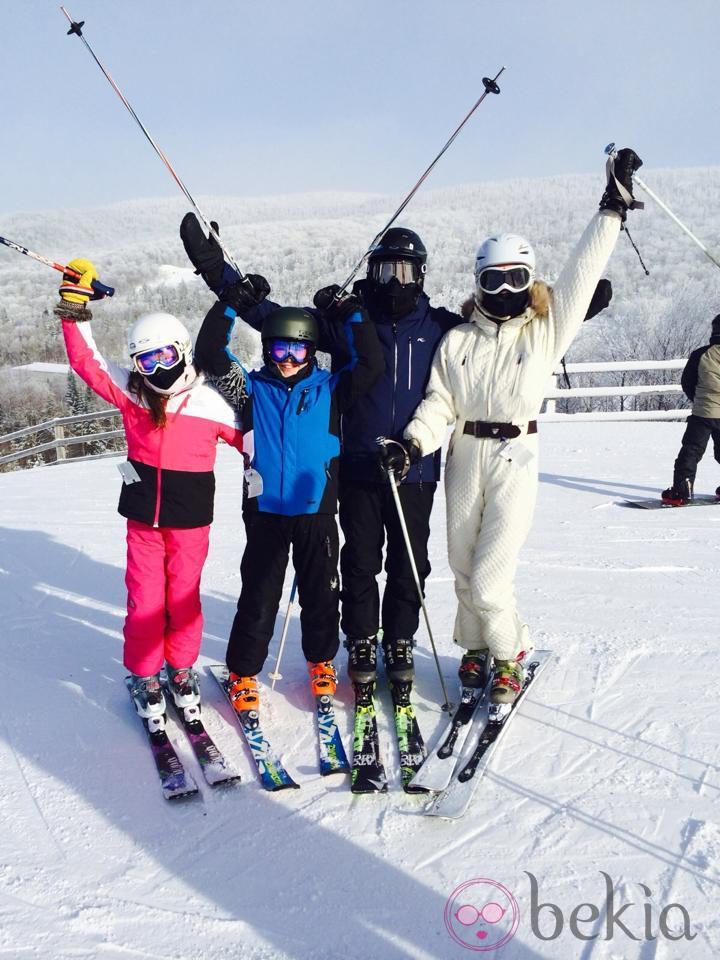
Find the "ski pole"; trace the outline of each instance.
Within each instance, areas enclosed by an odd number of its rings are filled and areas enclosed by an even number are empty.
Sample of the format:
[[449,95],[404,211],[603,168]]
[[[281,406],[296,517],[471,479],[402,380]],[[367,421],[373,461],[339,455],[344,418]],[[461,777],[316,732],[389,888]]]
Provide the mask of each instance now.
[[[633,182],[637,183],[648,195],[691,239],[703,252],[715,266],[720,267],[720,261],[714,257],[702,242],[644,182],[636,173],[633,173]],[[615,144],[614,142],[607,145],[604,153],[614,159],[616,155]]]
[[502,66],[494,78],[481,78],[485,88],[483,93],[453,132],[445,144],[428,166],[402,201],[390,219],[375,236],[367,250],[357,263],[348,277],[336,293],[334,298],[339,299],[357,274],[366,260],[371,254],[382,237],[405,209],[440,159],[452,144],[470,118],[489,94],[500,94],[500,89],[496,81],[506,68]]
[[[411,542],[400,499],[396,480],[393,470],[388,470],[388,477],[406,548],[426,626],[444,698],[442,709],[451,713],[453,706],[450,702],[443,676],[432,631],[416,564]],[[378,443],[384,447],[393,442],[385,438],[379,438]]]
[[[76,281],[79,280],[81,275],[76,271],[40,255],[17,243],[1,236],[0,237],[0,243],[1,243],[16,251],[50,267],[60,272]],[[113,287],[107,286],[97,280],[93,280],[91,284],[92,288],[97,292],[105,296],[110,297],[114,296],[115,290]]]
[[269,672],[268,676],[272,679],[271,692],[274,691],[276,681],[282,679],[282,675],[280,672],[280,666],[286,638],[289,626],[291,609],[295,598],[298,584],[297,574],[295,574],[292,585],[289,599],[287,607],[276,661],[275,670]]
[[208,233],[218,244],[223,253],[225,259],[236,272],[241,283],[250,283],[240,269],[234,259],[223,245],[216,230],[200,209],[195,200],[165,154],[153,138],[115,81],[99,59],[86,39],[82,31],[85,21],[74,22],[65,7],[61,6],[61,10],[71,25],[67,35],[77,35],[84,45],[134,120],[140,128],[158,156],[164,164],[186,198],[192,206]]

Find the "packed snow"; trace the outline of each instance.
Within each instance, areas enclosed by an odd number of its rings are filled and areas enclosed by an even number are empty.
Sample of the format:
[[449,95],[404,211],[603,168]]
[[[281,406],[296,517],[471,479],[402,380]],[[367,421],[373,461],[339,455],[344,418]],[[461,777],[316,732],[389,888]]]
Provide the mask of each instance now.
[[[542,423],[541,485],[534,529],[523,552],[518,578],[519,603],[537,646],[555,654],[512,723],[464,820],[452,822],[422,816],[426,799],[402,794],[387,690],[381,681],[378,696],[383,754],[392,784],[386,796],[352,797],[346,777],[319,778],[313,713],[294,612],[280,687],[263,697],[266,731],[302,789],[270,795],[262,790],[228,708],[208,673],[202,675],[207,729],[243,774],[242,785],[214,794],[202,783],[202,799],[173,805],[163,799],[144,734],[125,691],[122,661],[124,522],[115,512],[119,459],[77,462],[0,475],[0,599],[4,615],[4,674],[0,737],[0,955],[15,960],[61,958],[204,960],[380,960],[460,958],[482,950],[503,960],[702,960],[720,955],[719,710],[713,656],[717,648],[720,507],[645,512],[621,506],[624,497],[650,497],[669,483],[682,429],[679,423]],[[244,541],[240,512],[242,458],[223,448],[218,463],[218,500],[210,554],[203,580],[205,630],[201,666],[221,660],[240,582],[238,568]],[[427,601],[445,677],[453,688],[459,653],[452,643],[454,596],[445,552],[444,499],[440,490],[434,513]],[[420,628],[415,703],[427,742],[441,728],[440,689],[425,630]],[[501,909],[492,904],[479,922],[474,911],[503,894],[471,900],[490,880],[512,892],[520,909],[518,929],[504,947],[491,949]],[[351,691],[345,679],[338,689],[338,713],[346,748],[351,749]],[[697,491],[714,491],[720,471],[709,455],[700,467]],[[177,750],[201,782],[183,732],[172,727]],[[541,908],[533,915],[530,873],[536,880]]]

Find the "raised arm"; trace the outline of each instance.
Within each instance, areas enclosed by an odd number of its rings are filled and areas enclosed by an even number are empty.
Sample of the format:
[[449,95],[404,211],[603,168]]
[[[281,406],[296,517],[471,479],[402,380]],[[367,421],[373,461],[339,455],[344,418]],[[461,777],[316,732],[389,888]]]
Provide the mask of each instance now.
[[246,371],[229,349],[229,343],[236,316],[234,308],[218,300],[206,314],[197,338],[195,349],[195,362],[228,403],[238,412],[242,411],[247,395],[247,380]]
[[[272,290],[266,278],[258,274],[246,274],[243,282],[232,267],[225,262],[222,251],[212,236],[206,237],[194,213],[187,213],[181,222],[180,235],[187,254],[197,273],[201,275],[209,288],[224,303],[231,306],[242,320],[259,332],[266,317],[283,304],[267,299]],[[333,353],[335,341],[329,333],[327,325],[321,313],[313,308],[305,308],[317,318],[319,334],[317,349],[323,352]]]
[[614,248],[628,209],[635,205],[632,193],[632,174],[643,164],[635,152],[629,149],[622,149],[607,168],[607,184],[600,203],[600,211],[592,218],[553,287],[552,320],[554,333],[553,352],[555,362],[563,356],[582,324],[603,271]]
[[90,324],[92,314],[87,305],[89,300],[102,298],[93,291],[90,283],[99,276],[92,262],[78,257],[68,264],[75,274],[80,274],[80,280],[75,280],[66,274],[60,287],[60,299],[53,311],[62,320],[62,330],[69,361],[72,368],[91,389],[108,402],[122,409],[132,402],[126,391],[129,371],[106,360],[100,352],[94,340]]

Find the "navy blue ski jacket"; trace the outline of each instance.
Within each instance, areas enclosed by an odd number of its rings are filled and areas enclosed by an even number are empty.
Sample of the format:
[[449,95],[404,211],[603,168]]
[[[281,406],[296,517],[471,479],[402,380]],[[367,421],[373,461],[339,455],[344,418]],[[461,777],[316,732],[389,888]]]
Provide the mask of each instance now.
[[333,373],[318,368],[314,358],[302,371],[287,379],[266,366],[248,374],[228,348],[236,314],[232,308],[219,302],[209,310],[198,335],[195,351],[196,364],[238,412],[244,439],[244,446],[263,481],[263,493],[248,499],[246,486],[243,509],[287,516],[336,512],[340,445],[340,417],[375,381],[382,371],[382,355],[373,324],[358,311],[343,324],[333,324],[332,338],[343,347],[344,364]]
[[[377,438],[381,436],[402,441],[404,429],[424,394],[436,345],[446,332],[464,321],[462,317],[445,309],[431,306],[428,296],[422,293],[414,310],[395,322],[376,308],[365,294],[366,280],[354,284],[353,293],[363,301],[376,330],[384,358],[384,371],[360,400],[344,410],[342,420],[341,475],[353,480],[387,482],[379,471]],[[318,350],[332,354],[332,370],[348,362],[337,332],[315,308],[306,307],[317,318],[320,332]],[[440,450],[424,458],[411,468],[404,482],[438,481],[440,477]],[[259,331],[264,318],[280,305],[266,299],[256,306],[240,312],[241,318]]]

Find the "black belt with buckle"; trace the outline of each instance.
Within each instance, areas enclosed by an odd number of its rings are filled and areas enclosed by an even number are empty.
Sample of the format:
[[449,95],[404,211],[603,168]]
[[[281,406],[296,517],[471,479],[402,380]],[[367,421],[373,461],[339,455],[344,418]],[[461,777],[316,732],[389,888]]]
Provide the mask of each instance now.
[[466,421],[464,426],[463,433],[478,438],[486,438],[506,440],[517,438],[524,433],[529,434],[537,434],[537,421],[534,420],[529,422],[526,431],[514,424],[496,423],[481,421]]

